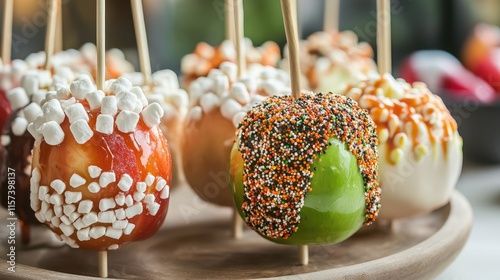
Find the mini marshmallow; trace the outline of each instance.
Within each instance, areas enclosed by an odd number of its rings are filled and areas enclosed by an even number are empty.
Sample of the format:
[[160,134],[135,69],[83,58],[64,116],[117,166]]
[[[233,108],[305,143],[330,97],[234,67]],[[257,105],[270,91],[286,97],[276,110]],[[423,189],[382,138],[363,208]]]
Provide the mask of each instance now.
[[141,192],[134,192],[133,197],[136,202],[140,202],[145,196],[145,194]]
[[148,105],[148,101],[145,94],[144,93],[141,87],[137,86],[135,86],[130,89],[131,94],[132,93],[135,94],[138,100],[142,102],[143,107]]
[[98,217],[96,213],[95,212],[91,212],[83,216],[82,221],[86,226],[89,226],[97,222],[98,221]]
[[28,124],[28,121],[23,117],[17,117],[12,121],[11,126],[12,133],[17,136],[21,136],[26,132]]
[[[133,111],[136,106],[137,102],[139,102],[136,95],[135,94],[128,91],[120,91],[116,96],[117,102],[117,106],[119,110],[124,110]],[[141,109],[142,107],[142,101],[141,103]]]
[[83,119],[79,119],[71,124],[70,126],[70,130],[75,140],[78,144],[83,144],[87,142],[87,141],[91,139],[94,133],[87,122]]
[[[59,84],[55,86],[56,90],[56,99],[61,100],[66,100],[71,98],[71,93],[70,89],[66,86],[62,84]],[[76,102],[76,99],[75,100]]]
[[243,83],[233,83],[232,88],[229,97],[235,100],[240,103],[245,104],[246,104],[251,101],[250,100],[250,95],[246,87]]
[[241,111],[242,111],[242,107],[238,102],[233,99],[229,98],[231,99],[228,99],[222,104],[220,109],[222,116],[229,120],[232,120],[235,114]]
[[187,119],[195,122],[200,121],[203,115],[203,111],[201,107],[200,106],[196,106],[190,109]]
[[145,182],[147,186],[151,186],[154,182],[155,181],[155,177],[151,174],[149,172],[145,179]]
[[278,95],[282,93],[282,84],[279,82],[275,80],[265,80],[261,85],[263,90],[266,92],[268,96]]
[[74,212],[69,215],[69,219],[73,224],[81,215],[79,213],[75,212]]
[[53,121],[49,121],[42,125],[41,129],[41,133],[43,136],[46,143],[50,145],[57,145],[63,142],[64,138],[64,133],[62,129],[57,122]]
[[62,194],[66,187],[66,185],[62,180],[58,179],[51,181],[50,185],[58,194]]
[[47,207],[49,202],[50,204],[50,196],[52,195],[48,194],[45,194],[44,198],[44,202],[47,203]]
[[115,95],[123,91],[127,91],[131,89],[133,85],[132,84],[128,79],[121,77],[117,79],[110,85],[109,90],[111,92],[115,94]]
[[118,115],[116,119],[116,125],[119,131],[123,132],[124,133],[128,133],[134,131],[138,122],[139,118],[138,114],[134,112],[126,110],[122,110]]
[[170,187],[167,184],[163,189],[160,195],[161,200],[162,199],[166,199],[169,198]]
[[233,118],[232,120],[234,128],[238,128],[239,125],[241,121],[242,121],[246,114],[246,112],[242,111],[237,113],[236,113]]
[[88,186],[88,188],[89,192],[94,193],[98,193],[100,190],[101,189],[100,185],[96,182],[91,182]]
[[81,119],[85,120],[87,122],[89,121],[89,117],[82,103],[75,103],[65,108],[65,112],[68,117],[69,121],[71,124]]
[[219,68],[224,74],[228,76],[230,81],[232,81],[236,80],[237,70],[237,65],[233,63],[225,61],[226,62],[221,63],[220,67]]
[[30,206],[32,210],[36,212],[36,211],[40,210],[40,206],[41,204],[39,199],[38,201],[38,194],[32,193],[30,193]]
[[229,87],[229,80],[227,76],[223,75],[221,76],[217,76],[212,78],[214,84],[213,87],[215,93],[219,96],[221,96],[228,91]]
[[54,211],[55,215],[60,218],[63,214],[63,209],[61,205],[58,205],[54,206],[53,210],[54,208]]
[[86,180],[81,176],[75,173],[70,177],[70,181],[69,183],[71,187],[76,188],[81,186],[85,184],[86,182]]
[[99,180],[99,184],[101,188],[104,188],[110,184],[116,181],[116,176],[114,172],[103,172],[100,177]]
[[113,244],[107,247],[109,248],[106,249],[111,250],[116,250],[120,247],[119,246],[118,244]]
[[129,195],[131,194],[127,195],[125,199],[125,203],[128,207],[132,206],[134,202],[133,203],[133,199],[131,195]]
[[83,214],[89,214],[93,207],[93,201],[91,200],[82,200],[79,204],[77,209],[78,213]]
[[103,223],[113,223],[115,220],[116,222],[116,217],[114,213],[114,211],[105,211],[103,212],[99,212],[98,215],[98,222]]
[[91,178],[95,178],[99,177],[102,171],[102,169],[96,166],[91,165],[91,166],[88,167],[88,171]]
[[116,205],[114,198],[102,198],[99,203],[99,207],[100,211],[106,211],[106,210],[114,208]]
[[29,98],[26,92],[23,88],[19,87],[18,87],[8,91],[7,96],[8,99],[10,103],[12,111],[14,111],[25,106],[29,104]]
[[163,189],[167,184],[166,180],[162,178],[160,178],[157,182],[155,188],[158,191],[162,191]]
[[60,101],[61,105],[62,108],[65,109],[70,106],[74,104],[76,104],[76,98],[74,97],[72,97],[66,100],[62,100]]
[[90,237],[94,239],[97,239],[105,235],[106,231],[106,228],[102,226],[94,226],[96,227],[92,227],[89,232]]
[[74,232],[75,228],[72,226],[64,224],[60,224],[60,226],[59,227],[65,236],[71,236]]
[[91,109],[95,109],[100,108],[102,103],[102,99],[105,97],[105,93],[103,91],[99,90],[96,91],[88,93],[85,95],[85,99],[87,100],[89,105]]
[[116,229],[112,227],[108,227],[106,231],[105,237],[106,236],[114,239],[118,239],[117,240],[121,238],[123,231],[120,229]]
[[87,93],[93,92],[97,89],[89,77],[85,75],[85,76],[82,75],[76,80],[71,83],[70,88],[71,91],[73,96],[77,99],[83,99]]
[[117,205],[122,206],[124,205],[125,201],[125,195],[123,193],[119,193],[119,194],[115,196],[115,201]]
[[69,205],[64,205],[63,208],[63,212],[66,216],[70,217],[69,216],[76,211],[76,206],[72,204],[67,204]]
[[132,218],[137,215],[141,214],[143,211],[143,207],[142,203],[137,203],[132,206],[125,209],[125,212],[128,219]]
[[78,202],[82,199],[82,193],[80,192],[75,192],[67,191],[64,193],[65,197],[65,202],[68,204],[70,204]]
[[25,117],[29,123],[33,122],[36,118],[37,117],[44,114],[41,108],[37,103],[33,102],[30,103],[30,104],[23,109]]
[[144,182],[137,182],[136,187],[137,192],[145,193],[143,192],[145,192],[147,188],[147,184]]
[[87,228],[82,229],[77,231],[77,238],[81,241],[86,241],[90,240],[90,234],[89,236],[90,228],[87,227]]
[[118,220],[122,220],[126,218],[125,210],[122,208],[118,208],[120,209],[116,209],[115,212],[116,217]]
[[59,227],[61,223],[60,219],[56,216],[55,216],[51,218],[50,223],[53,225],[51,226],[58,227]]
[[53,210],[51,209],[47,209],[49,210],[45,212],[44,217],[46,221],[50,221],[54,216]]
[[113,133],[114,123],[114,119],[111,115],[101,114],[97,116],[96,125],[96,131],[100,132],[101,133],[109,135]]
[[107,96],[103,97],[101,105],[101,113],[113,116],[117,113],[118,108],[117,105],[117,101],[115,96]]
[[38,76],[33,73],[29,73],[31,74],[26,74],[21,80],[21,87],[24,88],[25,91],[28,96],[30,96],[39,90],[40,86],[39,85],[39,81]]
[[200,97],[199,101],[200,105],[203,110],[203,112],[207,112],[206,113],[210,112],[215,108],[219,106],[220,106],[220,100],[218,96],[213,93],[209,92],[209,93],[204,94]]
[[5,147],[6,146],[10,145],[11,141],[11,140],[10,136],[6,135],[1,135],[1,145]]
[[52,194],[50,198],[50,203],[57,206],[60,205],[62,205],[63,201],[63,200],[61,195],[56,193],[57,194]]
[[157,213],[160,207],[160,204],[159,204],[155,202],[155,203],[147,205],[147,207],[146,207],[149,212],[150,215],[155,216]]
[[144,203],[149,204],[153,204],[151,203],[155,202],[155,196],[153,194],[149,194],[145,196],[144,199]]
[[71,222],[67,216],[63,215],[60,217],[61,222],[62,222],[66,225],[71,225]]
[[128,224],[128,221],[126,220],[118,220],[114,222],[113,223],[112,227],[115,229],[125,229]]
[[61,106],[60,102],[56,99],[52,99],[44,103],[41,109],[42,109],[44,116],[46,121],[54,121],[60,124],[63,122],[65,118],[65,114]]
[[123,232],[125,235],[129,235],[133,230],[135,228],[135,224],[129,223],[128,224],[126,228],[125,228]]
[[157,102],[150,104],[146,107],[143,110],[141,114],[144,122],[147,126],[151,128],[160,124],[162,118],[164,114],[164,110],[163,109]]

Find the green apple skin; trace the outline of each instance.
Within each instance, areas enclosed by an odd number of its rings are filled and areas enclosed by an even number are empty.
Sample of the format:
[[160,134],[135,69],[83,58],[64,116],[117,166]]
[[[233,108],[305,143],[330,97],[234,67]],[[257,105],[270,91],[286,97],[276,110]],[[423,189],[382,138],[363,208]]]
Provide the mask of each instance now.
[[[291,245],[307,245],[339,243],[352,235],[364,224],[365,206],[365,192],[363,179],[358,167],[356,158],[347,148],[346,144],[334,137],[329,140],[330,145],[325,153],[316,158],[311,167],[315,171],[311,181],[312,190],[307,193],[300,213],[301,219],[296,232],[286,239],[278,238],[263,237],[276,243]],[[243,159],[241,154],[238,150],[238,143],[235,143],[231,153],[230,168],[231,188],[237,209],[241,217],[246,217],[240,208],[244,202],[243,171]]]

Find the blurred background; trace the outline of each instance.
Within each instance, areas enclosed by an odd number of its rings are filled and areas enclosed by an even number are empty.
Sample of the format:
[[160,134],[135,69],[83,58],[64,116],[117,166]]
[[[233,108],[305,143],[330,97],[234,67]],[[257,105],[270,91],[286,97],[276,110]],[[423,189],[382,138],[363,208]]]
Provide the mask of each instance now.
[[[473,207],[475,216],[474,227],[467,245],[457,259],[438,279],[498,279],[498,262],[500,251],[498,214],[500,210],[500,102],[485,104],[474,101],[468,108],[466,101],[452,101],[447,104],[459,123],[467,157],[457,189],[465,195]],[[466,41],[478,23],[484,23],[500,26],[500,0],[391,0],[392,22],[392,37],[393,73],[397,73],[404,58],[418,50],[441,49],[460,59]],[[171,69],[179,73],[181,58],[194,50],[196,44],[203,41],[215,46],[224,39],[224,0],[143,0],[153,70]],[[31,53],[43,50],[46,18],[46,0],[15,0],[12,57],[23,59]],[[285,42],[279,0],[248,0],[244,2],[245,20],[245,35],[251,39],[256,46],[268,40],[276,41],[282,49]],[[95,42],[95,8],[91,0],[63,0],[63,48],[78,48],[86,42]],[[107,48],[120,48],[138,70],[138,62],[130,2],[122,0],[107,0]],[[358,36],[360,41],[367,41],[375,50],[376,34],[376,0],[343,0],[340,9],[340,30],[353,30]],[[310,34],[323,28],[324,0],[300,0],[298,5],[301,37],[305,38]]]

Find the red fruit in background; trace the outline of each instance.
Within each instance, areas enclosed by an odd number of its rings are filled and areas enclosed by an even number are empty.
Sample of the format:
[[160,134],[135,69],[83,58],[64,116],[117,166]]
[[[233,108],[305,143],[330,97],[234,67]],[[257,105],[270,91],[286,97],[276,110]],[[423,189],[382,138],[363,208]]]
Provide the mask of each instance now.
[[445,91],[454,97],[472,99],[484,103],[489,103],[495,101],[495,91],[489,84],[466,69],[462,65],[455,57],[445,51],[435,50],[428,50],[426,51],[418,51],[409,56],[404,62],[400,69],[400,77],[410,83],[418,81],[426,83],[430,90],[435,93],[439,93]]
[[4,90],[0,90],[0,134],[4,132],[5,124],[7,120],[11,113],[11,108],[10,103],[7,98],[6,96],[6,92]]
[[483,79],[491,85],[495,89],[496,93],[500,96],[500,48],[497,48],[489,53],[486,57],[478,62],[473,70],[475,74]]
[[462,59],[464,63],[465,67],[472,70],[476,68],[478,63],[486,58],[491,51],[496,48],[500,47],[500,28],[496,26],[482,23],[477,25],[472,33],[468,38],[465,44],[462,55]]

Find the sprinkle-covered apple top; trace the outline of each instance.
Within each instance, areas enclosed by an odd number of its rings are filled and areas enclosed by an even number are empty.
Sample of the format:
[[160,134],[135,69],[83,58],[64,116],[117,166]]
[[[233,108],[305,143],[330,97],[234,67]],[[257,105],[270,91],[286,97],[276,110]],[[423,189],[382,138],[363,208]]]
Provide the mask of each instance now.
[[360,107],[369,111],[372,118],[376,124],[379,144],[380,162],[380,183],[383,190],[384,207],[381,212],[381,217],[390,218],[401,218],[429,212],[443,205],[448,201],[460,173],[462,162],[462,140],[457,130],[457,124],[442,101],[440,97],[431,93],[425,84],[416,82],[411,85],[401,79],[395,80],[389,73],[382,76],[376,76],[345,88],[343,94],[357,101]]
[[53,232],[70,246],[100,251],[116,249],[127,242],[146,239],[156,232],[162,224],[167,213],[171,175],[171,161],[167,141],[158,127],[163,113],[161,106],[156,103],[149,104],[141,89],[137,87],[128,89],[128,84],[123,83],[123,79],[119,79],[107,85],[106,93],[97,89],[88,76],[83,76],[73,82],[67,90],[65,96],[58,96],[45,102],[44,114],[36,118],[28,127],[36,140],[33,152],[33,167],[31,181],[31,205],[39,221],[46,224]]
[[188,114],[185,125],[182,149],[183,168],[187,180],[196,193],[206,200],[219,205],[228,206],[233,206],[233,201],[229,189],[229,183],[227,179],[227,170],[231,149],[238,124],[252,106],[273,95],[282,95],[290,92],[289,76],[283,71],[273,67],[254,64],[249,67],[246,78],[236,79],[236,64],[229,62],[223,62],[219,69],[212,69],[207,77],[200,77],[191,84],[190,89],[191,108]]
[[[316,92],[332,92],[336,93],[340,90],[348,83],[354,82],[365,77],[367,75],[377,72],[375,63],[373,59],[373,51],[370,45],[365,42],[359,42],[355,33],[351,31],[343,31],[338,33],[320,32],[313,33],[305,40],[300,42],[299,53],[300,64],[304,87]],[[288,71],[288,51],[285,47],[285,57],[280,63],[280,67]]]
[[[182,86],[187,89],[192,81],[199,77],[207,76],[211,69],[219,68],[222,62],[227,61],[232,62],[236,62],[236,52],[233,43],[229,40],[224,40],[219,46],[213,47],[203,42],[199,43],[196,47],[193,53],[187,55],[182,58],[181,62],[182,82],[183,80]],[[270,40],[259,47],[254,47],[252,41],[245,37],[245,49],[247,65],[253,64],[255,63],[267,66],[276,66],[280,58],[280,50],[278,45]]]
[[368,225],[376,219],[380,208],[379,201],[380,191],[377,181],[377,141],[373,122],[366,112],[358,107],[352,99],[337,95],[304,93],[297,101],[290,96],[272,97],[255,106],[244,118],[239,127],[232,155],[230,171],[233,183],[233,190],[236,204],[247,224],[261,235],[275,242],[300,245],[319,243],[329,243],[343,240],[355,232],[363,224]]

